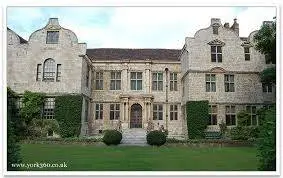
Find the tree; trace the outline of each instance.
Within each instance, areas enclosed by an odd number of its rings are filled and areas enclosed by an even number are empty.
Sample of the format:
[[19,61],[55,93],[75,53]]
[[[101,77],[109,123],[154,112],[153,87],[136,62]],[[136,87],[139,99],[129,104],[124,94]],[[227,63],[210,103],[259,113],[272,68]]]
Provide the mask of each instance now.
[[[255,49],[259,51],[266,56],[266,58],[267,62],[271,62],[276,65],[276,21],[272,21],[274,22],[265,22],[261,27],[259,31],[255,34],[254,39],[255,45]],[[263,82],[268,82],[275,83],[276,79],[276,69],[275,67],[271,67],[264,70],[260,73],[262,83]]]

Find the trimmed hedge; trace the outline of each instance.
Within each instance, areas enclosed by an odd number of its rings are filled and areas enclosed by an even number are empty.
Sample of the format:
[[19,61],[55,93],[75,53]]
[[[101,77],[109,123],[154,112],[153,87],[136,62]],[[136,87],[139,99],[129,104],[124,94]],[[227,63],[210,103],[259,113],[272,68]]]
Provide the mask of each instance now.
[[151,145],[161,146],[161,145],[165,144],[166,140],[166,134],[161,131],[157,130],[155,130],[150,132],[149,132],[146,137],[147,141],[148,144]]
[[206,137],[204,132],[207,127],[207,121],[209,116],[208,111],[209,107],[208,106],[208,101],[188,101],[186,105],[187,107],[187,121],[188,135],[190,139],[198,139]]
[[103,142],[107,145],[116,145],[120,144],[121,140],[122,140],[122,136],[121,132],[120,132],[116,130],[105,130],[105,132],[103,138]]
[[46,137],[42,137],[40,138],[35,138],[22,140],[21,143],[34,144],[91,144],[99,142],[101,142],[101,139],[99,138],[89,138],[83,137],[65,138],[56,138],[52,137],[50,138]]
[[55,118],[58,122],[59,126],[59,130],[60,136],[64,138],[69,137],[75,137],[79,136],[80,132],[81,123],[82,103],[83,99],[82,95],[61,95],[63,96],[59,96],[55,97]]
[[232,140],[245,140],[254,139],[258,138],[259,134],[259,128],[256,126],[239,126],[232,128],[230,131],[230,136]]

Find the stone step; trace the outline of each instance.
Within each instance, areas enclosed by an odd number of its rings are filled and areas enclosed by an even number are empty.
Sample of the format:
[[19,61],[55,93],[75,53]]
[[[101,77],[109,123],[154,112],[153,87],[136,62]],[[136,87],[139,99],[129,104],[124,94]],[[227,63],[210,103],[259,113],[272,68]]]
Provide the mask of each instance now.
[[122,131],[122,139],[121,144],[124,145],[143,146],[145,146],[147,145],[146,136],[146,130],[142,129],[127,129]]

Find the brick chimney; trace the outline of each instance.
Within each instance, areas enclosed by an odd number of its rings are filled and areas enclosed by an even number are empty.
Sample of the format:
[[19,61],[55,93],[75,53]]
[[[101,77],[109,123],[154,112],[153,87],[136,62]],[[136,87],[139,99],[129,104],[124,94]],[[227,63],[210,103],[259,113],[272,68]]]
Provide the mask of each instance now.
[[238,25],[237,20],[235,17],[234,22],[230,29],[231,29],[236,32],[236,33],[239,37],[239,23]]

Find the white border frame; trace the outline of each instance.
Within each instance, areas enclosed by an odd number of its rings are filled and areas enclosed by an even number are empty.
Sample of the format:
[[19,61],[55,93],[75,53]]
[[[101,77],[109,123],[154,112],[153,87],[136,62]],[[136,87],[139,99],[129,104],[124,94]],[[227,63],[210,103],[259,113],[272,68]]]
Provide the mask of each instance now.
[[[281,134],[281,122],[279,118],[280,114],[280,108],[282,108],[280,101],[282,93],[281,92],[280,80],[283,72],[280,73],[281,61],[281,48],[282,50],[281,41],[280,26],[282,21],[281,17],[280,6],[277,4],[265,3],[268,1],[262,1],[260,5],[252,3],[247,3],[243,0],[239,1],[234,4],[227,4],[212,3],[214,4],[189,3],[185,1],[179,2],[163,1],[163,4],[157,3],[153,3],[149,0],[143,1],[143,3],[130,1],[126,2],[119,2],[123,4],[118,4],[112,1],[104,1],[94,3],[90,0],[84,0],[84,6],[81,6],[79,1],[57,1],[57,6],[63,6],[68,7],[73,6],[78,7],[93,6],[114,7],[133,7],[137,6],[148,7],[178,7],[182,6],[198,7],[202,6],[203,7],[211,6],[216,7],[241,6],[272,7],[276,7],[277,25],[277,47],[276,84],[277,82],[276,88],[277,92],[276,103],[277,126],[276,127],[276,147],[277,151],[276,154],[277,160],[276,171],[264,172],[266,171],[127,171],[123,172],[115,171],[89,171],[85,172],[81,171],[6,171],[7,153],[7,149],[6,145],[7,141],[7,124],[6,119],[3,119],[2,128],[3,126],[3,138],[2,142],[3,150],[3,171],[2,175],[12,176],[13,175],[26,175],[37,176],[41,175],[56,176],[101,175],[105,176],[106,175],[127,176],[131,175],[156,176],[189,175],[207,176],[212,175],[224,176],[228,175],[251,176],[263,176],[280,175],[280,171],[281,163],[279,159],[280,158]],[[7,6],[12,7],[20,7],[17,5],[23,2],[20,0],[16,0],[12,2],[5,3],[2,14],[3,18],[3,34],[2,34],[3,44],[2,48],[3,54],[3,77],[3,98],[2,102],[3,104],[4,118],[7,118],[7,99],[6,58],[6,41],[7,32],[6,28],[7,12],[6,10]],[[36,1],[28,0],[23,6],[29,7],[32,6],[36,7],[39,6],[55,6],[47,1]]]

